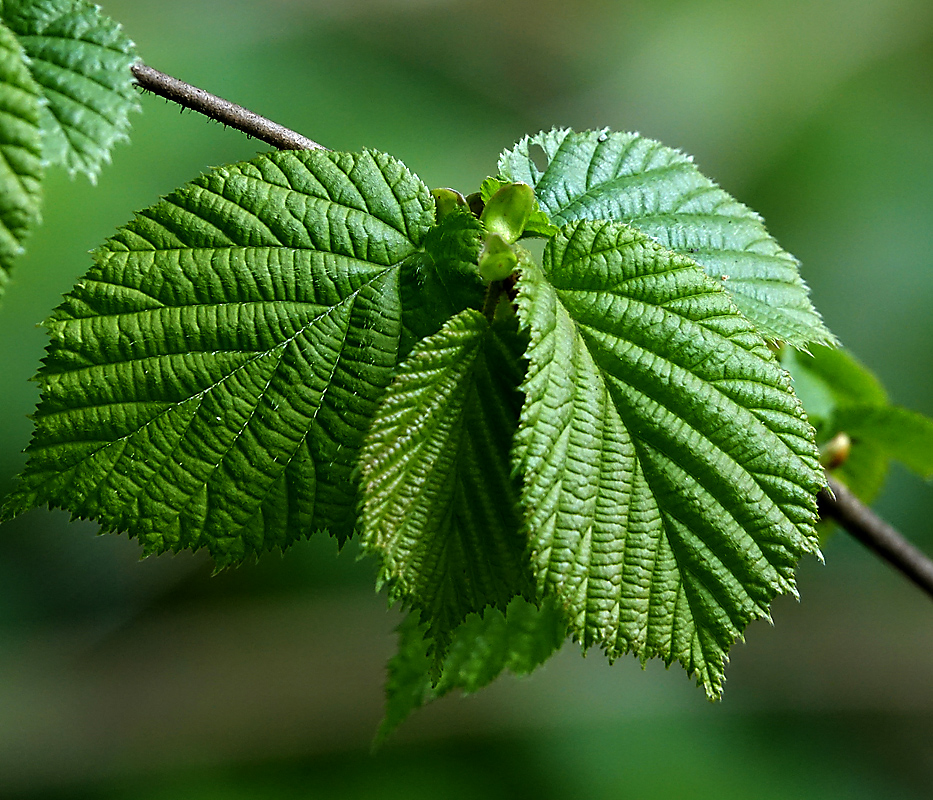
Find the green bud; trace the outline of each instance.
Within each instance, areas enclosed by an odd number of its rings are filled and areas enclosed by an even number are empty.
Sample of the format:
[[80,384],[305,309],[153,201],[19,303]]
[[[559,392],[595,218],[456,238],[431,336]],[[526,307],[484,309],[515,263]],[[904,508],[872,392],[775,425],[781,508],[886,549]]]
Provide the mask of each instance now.
[[495,233],[490,233],[487,237],[483,248],[479,256],[478,262],[480,276],[487,282],[502,280],[508,277],[516,268],[518,261],[518,256],[509,243],[502,237]]
[[484,209],[484,203],[480,192],[474,192],[465,198],[467,205],[472,213],[478,218],[480,218]]
[[496,234],[509,243],[515,242],[521,235],[534,209],[535,199],[533,190],[529,185],[522,183],[514,183],[503,186],[488,200],[482,213],[481,220],[489,233]]
[[436,207],[436,220],[439,221],[457,209],[466,207],[466,202],[463,196],[455,190],[447,188],[433,189],[431,193],[434,198]]

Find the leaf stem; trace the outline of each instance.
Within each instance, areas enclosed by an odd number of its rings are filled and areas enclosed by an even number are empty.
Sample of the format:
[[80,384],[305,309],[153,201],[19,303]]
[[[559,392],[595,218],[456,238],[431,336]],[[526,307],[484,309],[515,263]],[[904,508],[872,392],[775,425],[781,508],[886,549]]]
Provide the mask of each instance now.
[[141,88],[245,133],[249,136],[259,139],[280,150],[326,149],[321,145],[291,130],[238,105],[137,62],[132,68],[136,82]]
[[933,597],[933,561],[911,543],[898,531],[878,516],[860,501],[848,488],[832,477],[827,476],[830,491],[822,490],[817,498],[821,517],[834,520],[865,546],[896,569],[931,597]]
[[491,281],[486,290],[482,312],[490,323],[494,320],[495,315],[499,300],[505,290],[506,281]]

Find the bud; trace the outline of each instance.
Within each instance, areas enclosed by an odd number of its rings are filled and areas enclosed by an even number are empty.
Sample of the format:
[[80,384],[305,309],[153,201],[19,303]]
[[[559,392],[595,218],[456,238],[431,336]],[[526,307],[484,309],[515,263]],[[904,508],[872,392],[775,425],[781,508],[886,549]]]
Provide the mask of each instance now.
[[520,237],[534,209],[535,199],[533,190],[529,185],[522,183],[514,183],[503,186],[488,200],[482,213],[481,220],[489,233],[496,234],[508,243],[513,243]]
[[436,222],[440,220],[459,208],[466,208],[466,202],[463,196],[455,190],[447,188],[440,188],[430,191],[434,198],[436,207]]
[[494,233],[487,234],[485,243],[478,260],[479,272],[484,281],[489,282],[503,280],[509,276],[516,268],[518,261],[518,256],[509,243],[501,235]]
[[820,453],[820,462],[822,466],[828,470],[833,470],[839,467],[848,460],[850,454],[852,442],[848,434],[844,432],[840,432],[822,446]]

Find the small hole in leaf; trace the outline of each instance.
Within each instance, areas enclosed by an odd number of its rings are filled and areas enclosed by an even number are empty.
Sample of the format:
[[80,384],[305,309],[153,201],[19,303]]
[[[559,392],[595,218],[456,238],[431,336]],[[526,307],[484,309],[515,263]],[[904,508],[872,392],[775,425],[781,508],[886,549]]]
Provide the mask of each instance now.
[[534,165],[538,171],[543,173],[547,168],[549,164],[549,159],[544,149],[539,144],[533,143],[528,147],[528,154]]

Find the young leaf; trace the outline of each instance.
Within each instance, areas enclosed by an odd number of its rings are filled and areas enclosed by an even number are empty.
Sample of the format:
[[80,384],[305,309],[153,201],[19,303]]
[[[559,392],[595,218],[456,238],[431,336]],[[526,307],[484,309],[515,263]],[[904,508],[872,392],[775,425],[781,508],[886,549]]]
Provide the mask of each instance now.
[[52,342],[38,378],[43,391],[27,468],[6,509],[14,514],[34,505],[60,506],[140,538],[146,552],[206,547],[221,566],[291,542],[323,527],[342,540],[352,532],[358,502],[354,471],[364,433],[396,363],[402,311],[399,294],[401,264],[418,252],[435,217],[430,191],[399,162],[384,154],[293,151],[261,156],[250,162],[215,169],[139,215],[95,253],[96,264],[47,323]]
[[504,609],[514,595],[530,593],[524,538],[520,531],[517,488],[510,472],[509,452],[518,417],[521,348],[514,328],[499,324],[493,329],[481,312],[466,310],[449,321],[438,333],[418,343],[399,369],[375,417],[360,457],[364,500],[360,524],[363,546],[383,560],[380,580],[389,584],[391,597],[419,609],[436,644],[435,656],[442,657],[454,629],[470,614],[491,605]]
[[[541,206],[558,226],[572,220],[611,220],[628,223],[670,249],[688,255],[729,292],[741,312],[753,323],[764,338],[780,339],[800,348],[812,343],[832,344],[836,342],[811,304],[795,258],[781,248],[767,232],[759,216],[740,203],[699,172],[688,156],[637,134],[596,131],[577,133],[567,130],[554,130],[524,139],[500,157],[499,168],[504,179],[532,184]],[[535,165],[533,148],[541,148],[548,163],[542,169]]]
[[39,125],[41,92],[31,77],[25,62],[23,52],[13,33],[0,22],[0,155],[0,198],[0,291],[5,284],[14,259],[23,252],[23,242],[30,231],[40,220],[42,170],[41,165],[41,133]]
[[7,24],[17,35],[28,56],[32,75],[42,88],[47,101],[42,110],[43,156],[45,163],[64,166],[70,173],[82,172],[94,181],[103,163],[109,162],[112,145],[127,138],[130,112],[138,108],[130,69],[136,58],[134,46],[117,23],[101,13],[99,7],[85,0],[4,0],[1,14]]
[[[548,238],[557,232],[558,227],[552,224],[548,216],[540,208],[537,198],[535,198],[532,211],[523,228],[523,236]],[[480,193],[480,197],[483,203],[487,203],[496,193],[511,182],[489,177],[482,182]]]
[[517,675],[529,674],[560,648],[566,635],[566,627],[561,615],[552,603],[546,602],[540,609],[516,596],[504,612],[488,607],[482,615],[472,614],[454,631],[449,651],[443,663],[439,679],[434,686],[431,679],[433,663],[429,653],[429,643],[425,637],[426,626],[421,624],[417,613],[410,613],[398,628],[398,653],[389,661],[386,691],[386,715],[377,735],[377,744],[383,741],[414,710],[457,689],[468,695],[489,684],[505,670]]
[[600,643],[612,658],[626,651],[680,661],[712,697],[720,693],[727,649],[752,619],[768,616],[768,606],[777,592],[795,592],[793,571],[800,554],[817,551],[815,495],[824,482],[809,424],[785,374],[748,321],[738,313],[725,292],[690,260],[669,251],[628,226],[607,222],[574,222],[564,228],[545,248],[543,268],[527,267],[519,278],[518,311],[530,334],[529,365],[515,459],[524,480],[523,497],[539,596],[556,596],[566,612],[570,631],[585,647]]

